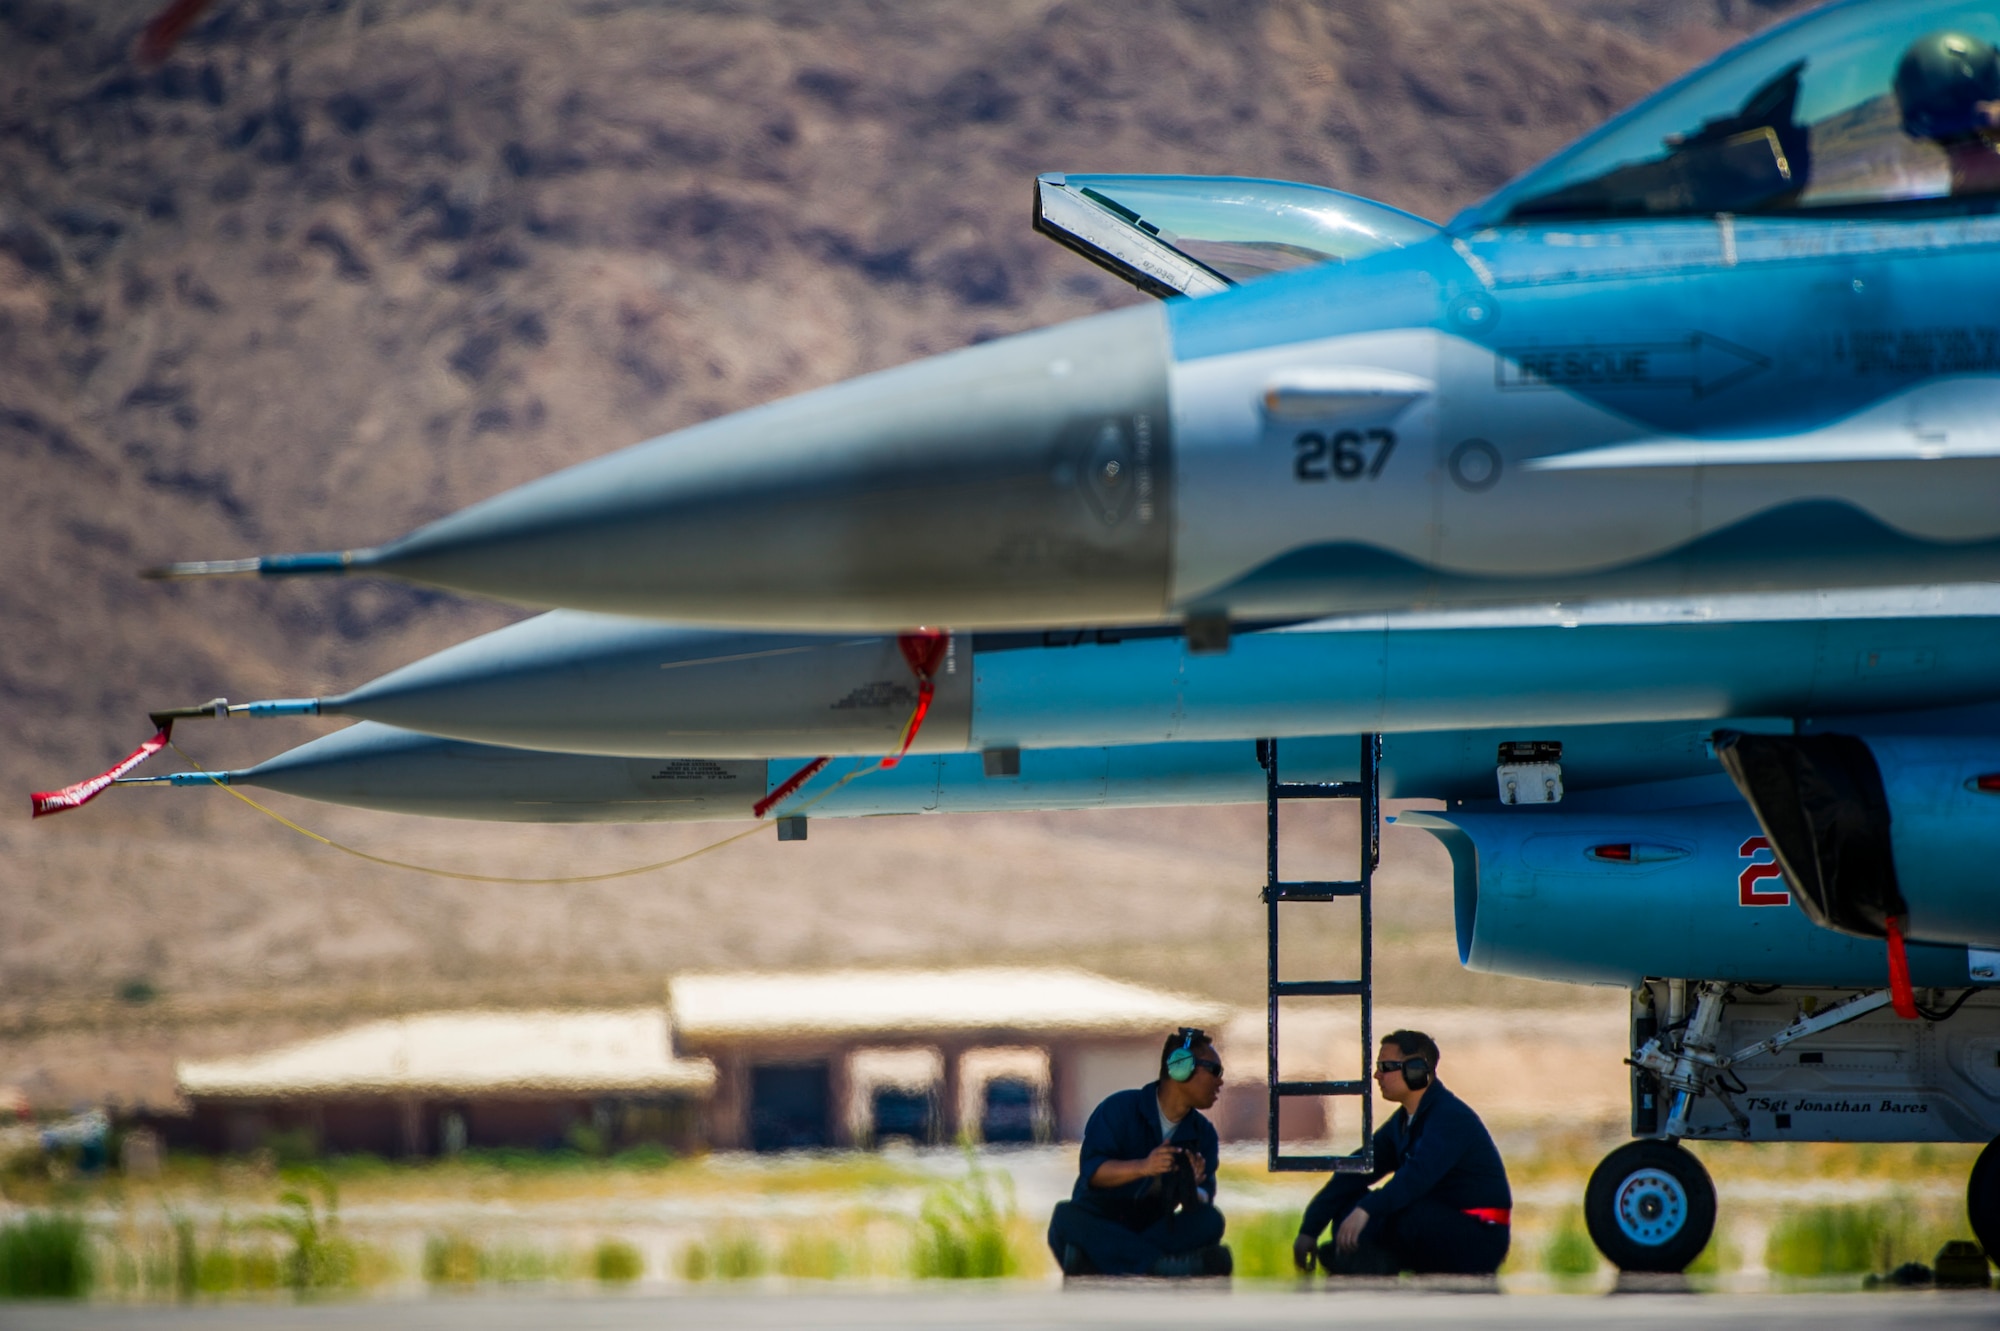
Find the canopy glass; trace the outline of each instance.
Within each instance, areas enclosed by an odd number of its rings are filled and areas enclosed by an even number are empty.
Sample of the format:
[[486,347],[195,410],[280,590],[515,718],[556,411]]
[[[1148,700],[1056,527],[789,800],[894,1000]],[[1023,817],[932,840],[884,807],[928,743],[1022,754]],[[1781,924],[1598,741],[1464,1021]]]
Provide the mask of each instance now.
[[1862,0],[1816,12],[1735,50],[1656,95],[1473,209],[1463,221],[1473,225],[1671,215],[1783,213],[1894,208],[1922,201],[1931,209],[1961,200],[1984,209],[2000,196],[2000,9],[1989,0]]
[[1158,295],[1200,295],[1276,273],[1317,264],[1348,261],[1420,241],[1438,233],[1436,224],[1371,200],[1314,185],[1248,178],[1103,174],[1046,174],[1037,180],[1036,228],[1137,285]]

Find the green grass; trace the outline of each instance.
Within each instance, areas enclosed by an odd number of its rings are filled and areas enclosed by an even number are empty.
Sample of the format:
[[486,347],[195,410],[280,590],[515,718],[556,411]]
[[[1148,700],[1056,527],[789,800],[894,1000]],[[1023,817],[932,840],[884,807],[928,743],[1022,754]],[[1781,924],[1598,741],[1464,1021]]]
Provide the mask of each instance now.
[[429,1284],[469,1286],[487,1277],[484,1265],[485,1254],[477,1243],[462,1235],[431,1235],[426,1238],[421,1267],[424,1280]]
[[275,1250],[265,1245],[248,1249],[216,1244],[200,1252],[193,1274],[192,1291],[204,1295],[216,1296],[229,1294],[270,1292],[291,1284],[286,1264]]
[[1573,1280],[1596,1275],[1602,1263],[1600,1255],[1588,1234],[1580,1208],[1571,1208],[1563,1213],[1554,1231],[1543,1245],[1539,1262],[1543,1271],[1559,1280]]
[[1886,1256],[1883,1207],[1850,1205],[1820,1205],[1794,1211],[1781,1217],[1772,1227],[1766,1244],[1765,1265],[1775,1274],[1805,1277],[1868,1273]]
[[726,1230],[708,1242],[691,1244],[680,1254],[679,1271],[684,1280],[697,1283],[714,1280],[729,1281],[752,1279],[765,1275],[771,1266],[770,1256],[755,1235]]
[[[560,1149],[546,1151],[523,1148],[469,1148],[458,1155],[454,1163],[462,1167],[520,1174],[539,1174],[592,1172],[604,1169],[606,1161],[599,1156],[570,1145]],[[416,1167],[437,1173],[449,1168],[449,1164],[442,1166],[427,1163]]]
[[1282,1279],[1295,1277],[1298,1273],[1293,1257],[1293,1243],[1298,1231],[1302,1213],[1297,1211],[1251,1213],[1229,1219],[1225,1240],[1232,1252],[1235,1276],[1246,1279]]
[[1907,1261],[1930,1263],[1944,1241],[1961,1236],[1962,1221],[1954,1214],[1932,1214],[1903,1199],[1880,1203],[1806,1206],[1785,1214],[1772,1227],[1766,1244],[1765,1265],[1774,1275],[1809,1278],[1889,1272]]
[[597,1244],[591,1254],[591,1271],[595,1279],[602,1283],[628,1283],[638,1280],[643,1273],[643,1259],[638,1249],[629,1243],[620,1240],[604,1239]]
[[1743,1266],[1743,1254],[1735,1241],[1726,1209],[1707,1244],[1687,1269],[1688,1274],[1694,1276],[1721,1276],[1737,1272]]
[[518,1244],[483,1245],[463,1234],[432,1235],[426,1239],[421,1266],[423,1278],[428,1284],[467,1287],[481,1283],[520,1284],[591,1279],[610,1284],[631,1283],[645,1274],[640,1250],[625,1241],[606,1238],[588,1250],[554,1249]]
[[83,1222],[74,1216],[59,1213],[30,1214],[0,1228],[0,1296],[15,1298],[82,1298],[90,1291],[93,1277],[89,1235]]
[[647,1143],[626,1149],[610,1156],[607,1163],[613,1168],[635,1171],[651,1171],[667,1168],[675,1163],[677,1157],[665,1147],[657,1144]]
[[820,1231],[793,1233],[786,1238],[777,1255],[775,1267],[778,1274],[789,1279],[808,1280],[834,1280],[860,1273],[868,1267],[867,1254],[860,1245],[843,1241],[840,1237]]
[[[348,1184],[396,1178],[406,1175],[409,1166],[367,1152],[357,1152],[322,1157],[310,1167],[294,1166],[287,1162],[288,1167],[280,1170],[280,1178],[294,1182],[317,1175]],[[203,1166],[215,1163],[198,1157],[174,1156],[171,1161],[191,1171],[203,1172]]]
[[349,1238],[339,1223],[337,1190],[330,1178],[309,1170],[294,1175],[304,1186],[286,1188],[279,1196],[276,1209],[241,1220],[225,1216],[203,1232],[187,1214],[168,1208],[163,1228],[139,1228],[129,1215],[98,1237],[105,1287],[122,1297],[181,1300],[284,1293],[304,1299],[359,1290],[392,1278],[396,1266],[388,1253]]
[[1010,1178],[980,1170],[975,1154],[967,1150],[968,1174],[962,1179],[934,1186],[925,1198],[920,1210],[911,1263],[912,1274],[921,1279],[994,1279],[1017,1274],[1022,1265],[1012,1243],[1015,1211]]
[[355,1288],[360,1284],[361,1253],[358,1246],[339,1233],[337,1187],[327,1175],[314,1171],[307,1181],[319,1195],[318,1202],[303,1188],[290,1188],[279,1194],[280,1213],[261,1219],[260,1225],[285,1237],[291,1244],[283,1259],[283,1282],[296,1292],[320,1291]]

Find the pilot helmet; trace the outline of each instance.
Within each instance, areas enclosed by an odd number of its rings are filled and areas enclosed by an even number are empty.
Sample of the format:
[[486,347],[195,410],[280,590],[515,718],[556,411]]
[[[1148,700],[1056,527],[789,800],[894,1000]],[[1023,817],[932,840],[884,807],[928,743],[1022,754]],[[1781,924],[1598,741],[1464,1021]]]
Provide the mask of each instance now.
[[1895,73],[1894,88],[1906,133],[1914,137],[1944,141],[1965,138],[1988,126],[1979,109],[1979,103],[2000,100],[2000,54],[1992,43],[1963,32],[1942,29],[1919,38],[1904,53]]

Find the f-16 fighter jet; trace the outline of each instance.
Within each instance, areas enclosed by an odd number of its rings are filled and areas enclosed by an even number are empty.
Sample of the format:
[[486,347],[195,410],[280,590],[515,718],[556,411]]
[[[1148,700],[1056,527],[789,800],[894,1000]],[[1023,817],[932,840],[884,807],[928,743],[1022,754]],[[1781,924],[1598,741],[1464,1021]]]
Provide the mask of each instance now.
[[375,573],[512,600],[717,625],[880,631],[1190,622],[1215,646],[1231,622],[1389,608],[1724,590],[1947,581],[2000,576],[2000,176],[2000,12],[1969,0],[1856,0],[1774,29],[1657,94],[1441,228],[1348,195],[1270,182],[1050,174],[1037,182],[1037,226],[1151,291],[1193,295],[989,343],[702,424],[548,476],[378,547],[170,567],[167,573]]
[[[517,627],[359,689],[323,709],[436,727],[438,739],[366,722],[228,779],[365,805],[480,817],[591,818],[828,814],[1258,798],[1267,799],[1272,1168],[1368,1169],[1365,1156],[1281,1157],[1277,1105],[1285,1095],[1361,1095],[1367,1124],[1369,896],[1382,794],[1448,799],[1415,819],[1451,850],[1462,955],[1470,966],[1626,986],[1632,995],[1633,1135],[1592,1177],[1585,1214],[1597,1245],[1627,1270],[1682,1270],[1710,1237],[1716,1194],[1684,1140],[1989,1140],[2000,1127],[2000,917],[1989,888],[2000,813],[2000,727],[1979,681],[1989,643],[1965,618],[1886,615],[1864,628],[1792,618],[1727,625],[1760,655],[1668,666],[1692,597],[2000,580],[2000,14],[1988,0],[1852,0],[1775,29],[1673,85],[1441,228],[1347,194],[1275,182],[1049,174],[1036,181],[1036,227],[1165,301],[965,350],[701,425],[550,476],[375,548],[175,566],[169,574],[370,572],[542,606],[800,636],[692,657],[657,631],[569,614]],[[1510,648],[1479,678],[1476,632],[1439,626],[1435,655],[1396,656],[1422,636],[1335,639],[1324,617],[1584,602],[1595,605],[1652,603],[1655,623],[1579,622],[1576,639],[1630,654],[1598,683]],[[1109,729],[1057,686],[982,634],[1076,631],[1155,670]],[[1280,1001],[1304,996],[1360,1000],[1360,1079],[1288,1083],[1278,1061]],[[1362,866],[1353,881],[1281,882],[1278,803],[1289,798],[1359,800]],[[1279,905],[1360,902],[1361,978],[1280,978]],[[2000,1140],[1975,1166],[1967,1198],[1974,1231],[2000,1249]],[[676,669],[727,705],[693,723],[672,699]],[[923,739],[901,766],[837,788],[869,753]],[[1456,730],[1455,696],[1533,731]],[[1179,657],[1188,651],[1242,642],[1235,681]],[[129,771],[148,752],[45,801],[71,808]],[[1324,735],[1359,732],[1359,762],[1328,772]],[[921,678],[906,720],[895,667],[899,655]],[[521,701],[550,683],[559,694],[535,715]]]

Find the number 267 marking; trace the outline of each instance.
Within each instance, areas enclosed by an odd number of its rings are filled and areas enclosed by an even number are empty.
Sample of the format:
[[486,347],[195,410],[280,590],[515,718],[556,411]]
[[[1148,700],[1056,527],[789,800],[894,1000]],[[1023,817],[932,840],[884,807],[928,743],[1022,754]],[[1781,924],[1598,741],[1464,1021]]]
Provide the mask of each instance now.
[[1364,431],[1342,430],[1330,436],[1316,431],[1303,432],[1295,440],[1294,476],[1299,481],[1316,482],[1331,479],[1346,481],[1378,478],[1396,444],[1396,436],[1392,430],[1375,428]]

